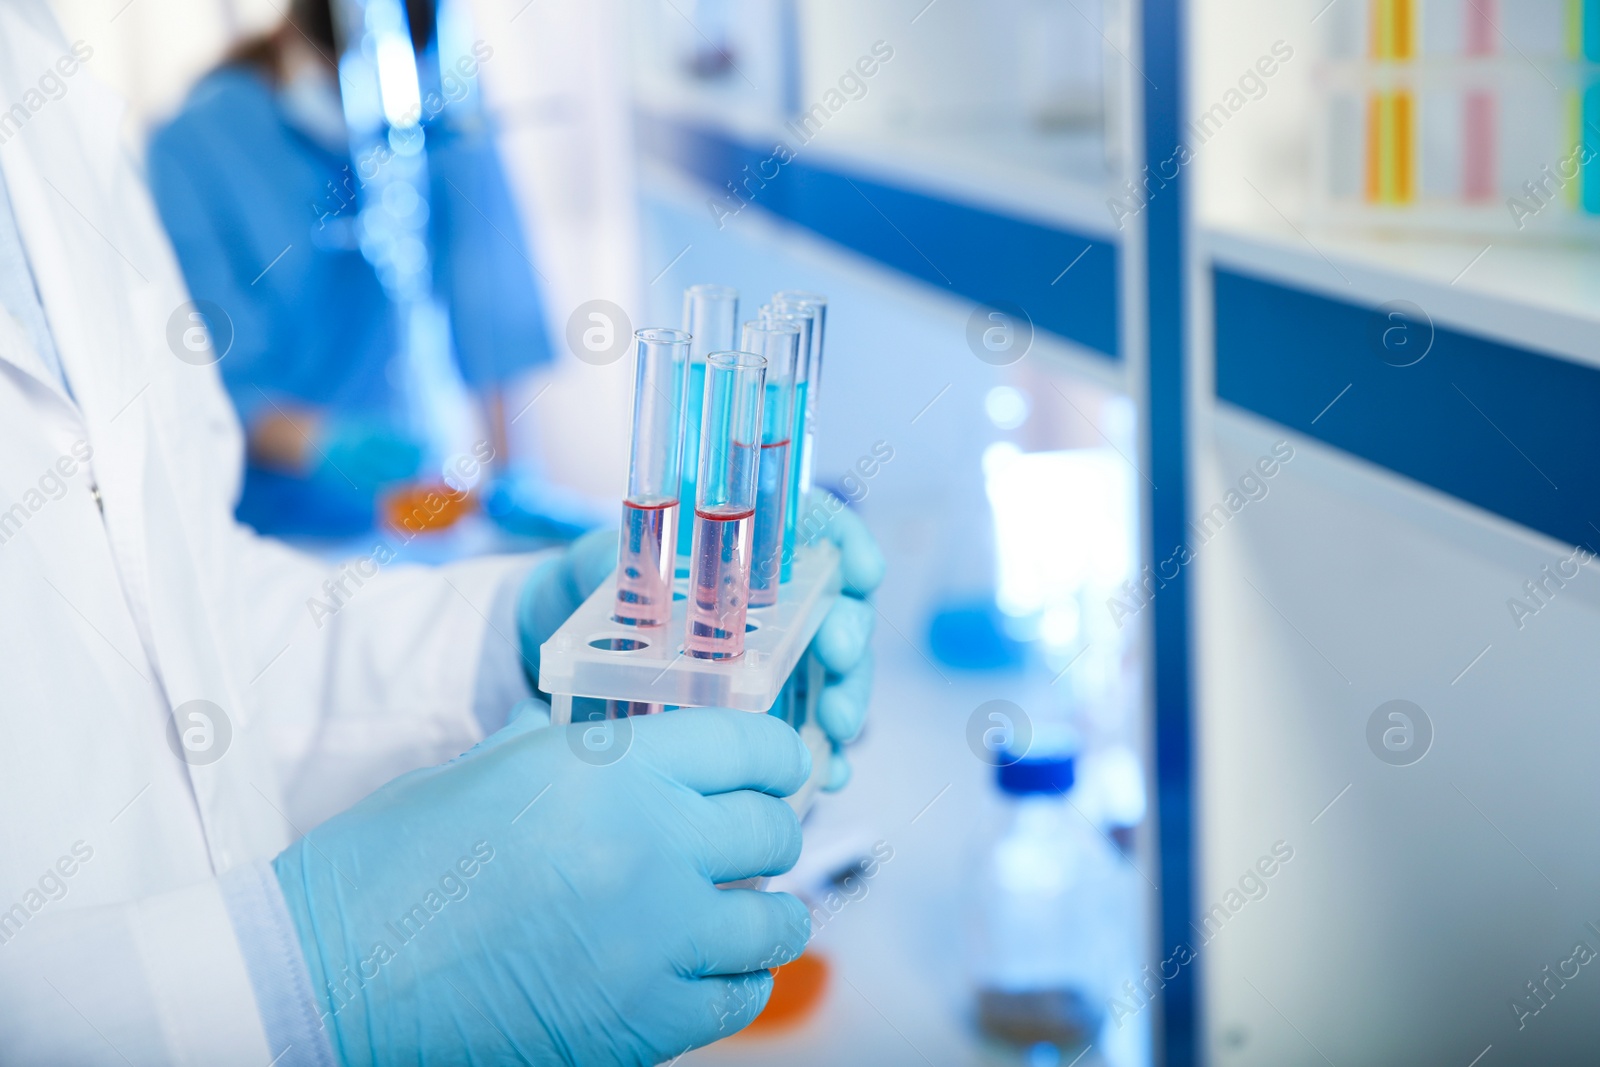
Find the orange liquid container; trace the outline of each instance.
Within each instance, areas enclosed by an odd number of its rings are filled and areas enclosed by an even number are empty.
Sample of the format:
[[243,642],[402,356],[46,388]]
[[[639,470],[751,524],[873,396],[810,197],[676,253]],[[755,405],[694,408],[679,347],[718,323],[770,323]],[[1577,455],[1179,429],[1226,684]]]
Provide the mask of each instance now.
[[773,991],[765,1010],[741,1033],[758,1037],[772,1036],[802,1024],[814,1014],[822,1002],[828,983],[830,967],[824,958],[808,952],[791,962],[775,969]]
[[404,486],[387,495],[381,502],[380,510],[385,524],[399,533],[412,534],[441,531],[448,528],[477,508],[477,500],[471,493],[458,491],[443,483],[431,484],[422,483]]

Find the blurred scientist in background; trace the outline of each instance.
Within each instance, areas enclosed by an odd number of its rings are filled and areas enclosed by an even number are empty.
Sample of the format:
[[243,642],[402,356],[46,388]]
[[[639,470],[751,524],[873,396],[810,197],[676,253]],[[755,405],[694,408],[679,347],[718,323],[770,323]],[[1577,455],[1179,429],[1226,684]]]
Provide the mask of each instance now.
[[[265,533],[336,536],[369,530],[380,490],[415,477],[432,441],[404,395],[403,340],[394,306],[360,247],[357,210],[373,160],[353,164],[340,93],[334,23],[329,0],[296,0],[277,29],[242,43],[192,91],[179,114],[153,136],[148,161],[152,190],[194,297],[214,304],[231,321],[232,341],[221,364],[225,384],[247,430],[248,465],[238,517]],[[472,71],[439,70],[433,0],[407,0],[406,13],[420,73],[439,78],[437,113],[422,113],[431,186],[427,203],[435,296],[449,314],[454,365],[478,398],[499,471],[485,502],[490,514],[515,533],[568,538],[585,528],[583,511],[552,488],[509,476],[502,390],[514,377],[552,360],[539,290],[504,171],[482,114],[473,104]]]

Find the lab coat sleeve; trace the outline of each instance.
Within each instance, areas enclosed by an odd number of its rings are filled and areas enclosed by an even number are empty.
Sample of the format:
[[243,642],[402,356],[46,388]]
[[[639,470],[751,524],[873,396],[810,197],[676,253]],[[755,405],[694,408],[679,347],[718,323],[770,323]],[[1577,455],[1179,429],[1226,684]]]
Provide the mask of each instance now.
[[[237,868],[220,878],[222,894],[246,963],[269,1048],[281,1057],[273,1067],[336,1067],[337,1063],[324,1017],[319,1017],[319,1001],[312,991],[310,974],[297,933],[273,867],[264,861]],[[366,976],[346,973],[341,977],[352,985],[359,985]]]
[[[302,833],[404,772],[457,756],[505,718],[515,700],[527,696],[512,608],[522,580],[540,560],[537,555],[490,557],[435,567],[399,564],[397,557],[413,535],[385,529],[337,567],[258,534],[234,519],[244,455],[239,423],[220,386],[220,372],[236,356],[230,353],[219,365],[195,368],[161,357],[169,394],[158,397],[169,416],[158,419],[173,484],[195,522],[190,546],[214,631],[229,666],[231,701],[271,759],[290,822]],[[160,337],[170,311],[184,299],[181,276],[174,256],[164,263],[151,293],[140,292],[151,336]],[[147,228],[147,246],[159,252],[168,249],[148,200],[130,186],[126,215]]]
[[217,879],[119,904],[72,909],[68,900],[48,903],[0,943],[0,1063],[25,1064],[210,1067],[219,1064],[266,1064],[282,1049],[269,1051],[248,969]]
[[514,616],[516,593],[541,556],[490,557],[436,567],[401,564],[392,559],[401,539],[395,534],[375,534],[371,548],[335,568],[239,526],[231,595],[237,602],[220,614],[243,631],[237,636],[245,707],[271,746],[291,818],[302,831],[349,806],[398,774],[453,758],[503,722],[515,702],[530,696]]

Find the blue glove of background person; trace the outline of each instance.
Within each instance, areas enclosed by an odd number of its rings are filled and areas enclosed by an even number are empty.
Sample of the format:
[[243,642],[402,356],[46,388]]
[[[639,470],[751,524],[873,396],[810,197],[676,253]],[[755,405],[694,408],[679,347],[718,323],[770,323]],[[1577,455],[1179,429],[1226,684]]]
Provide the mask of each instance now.
[[877,613],[865,600],[882,582],[886,567],[882,552],[861,519],[837,498],[821,490],[811,492],[801,516],[800,527],[832,542],[840,549],[843,593],[823,622],[810,648],[826,669],[826,684],[818,705],[817,720],[833,744],[834,751],[825,788],[832,791],[842,788],[850,778],[850,766],[842,754],[843,747],[858,736],[865,722],[873,675],[873,658],[869,647]]
[[507,532],[517,536],[562,541],[569,541],[604,524],[608,517],[597,514],[592,504],[577,494],[554,483],[536,478],[524,471],[506,471],[495,478],[484,498],[484,510],[493,521]]
[[382,485],[410,478],[417,473],[422,459],[422,449],[415,440],[385,420],[362,416],[328,416],[317,435],[316,450],[318,457],[317,477],[339,484],[353,483],[360,492],[369,492]]
[[[670,714],[551,729],[525,715],[448,765],[408,773],[317,828],[274,861],[336,1055],[344,1065],[407,1063],[656,1064],[741,1029],[763,1009],[773,984],[768,969],[798,957],[811,933],[807,908],[788,894],[717,888],[718,883],[785,872],[799,855],[798,819],[780,799],[807,780],[811,759],[792,728],[770,717],[722,709],[686,709]],[[606,730],[610,745],[595,746],[585,731]]]

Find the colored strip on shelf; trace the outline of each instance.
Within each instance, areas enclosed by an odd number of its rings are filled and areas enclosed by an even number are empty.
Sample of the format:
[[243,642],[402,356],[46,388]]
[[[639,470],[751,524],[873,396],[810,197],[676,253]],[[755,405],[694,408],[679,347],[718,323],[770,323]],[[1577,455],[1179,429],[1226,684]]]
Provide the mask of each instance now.
[[1574,153],[1574,165],[1577,169],[1577,180],[1567,182],[1561,192],[1568,210],[1578,211],[1584,209],[1584,187],[1591,183],[1589,176],[1585,174],[1582,159],[1582,153],[1578,150],[1585,142],[1584,113],[1584,96],[1581,89],[1567,89],[1562,92],[1566,136],[1564,143],[1571,146]]
[[1365,164],[1364,169],[1364,199],[1371,204],[1379,202],[1382,186],[1380,169],[1382,160],[1380,94],[1374,93],[1369,95],[1367,102],[1364,145]]
[[1371,54],[1374,59],[1382,60],[1405,61],[1415,58],[1417,36],[1416,31],[1416,13],[1414,0],[1374,0],[1371,10]]
[[[1393,318],[1383,310],[1355,305],[1220,267],[1213,268],[1217,397],[1382,467],[1569,544],[1600,545],[1600,439],[1600,369],[1434,325]],[[1407,329],[1426,356],[1407,366],[1393,366],[1394,347],[1385,348],[1385,330]]]
[[1464,158],[1463,195],[1470,202],[1480,202],[1494,199],[1496,191],[1496,100],[1492,93],[1481,91],[1470,91],[1466,96],[1464,104]]
[[1415,96],[1410,90],[1372,93],[1368,105],[1368,129],[1367,200],[1373,203],[1394,205],[1411,203],[1415,197]]
[[1591,83],[1584,89],[1581,108],[1582,118],[1581,138],[1587,151],[1580,154],[1582,207],[1585,214],[1600,215],[1600,80]]
[[1392,58],[1398,60],[1410,60],[1416,57],[1416,13],[1414,0],[1391,0],[1393,8],[1393,51]]
[[1022,307],[1035,325],[1113,359],[1119,359],[1118,245],[1113,241],[1084,235],[872,178],[860,172],[809,158],[804,147],[788,151],[787,160],[775,153],[771,141],[748,142],[713,127],[640,112],[635,118],[641,148],[709,186],[708,210],[720,226],[748,206],[759,207],[917,279],[981,303],[1010,303]]
[[1464,52],[1470,56],[1486,56],[1494,54],[1497,37],[1496,20],[1498,13],[1497,0],[1463,0],[1462,16],[1464,20]]

